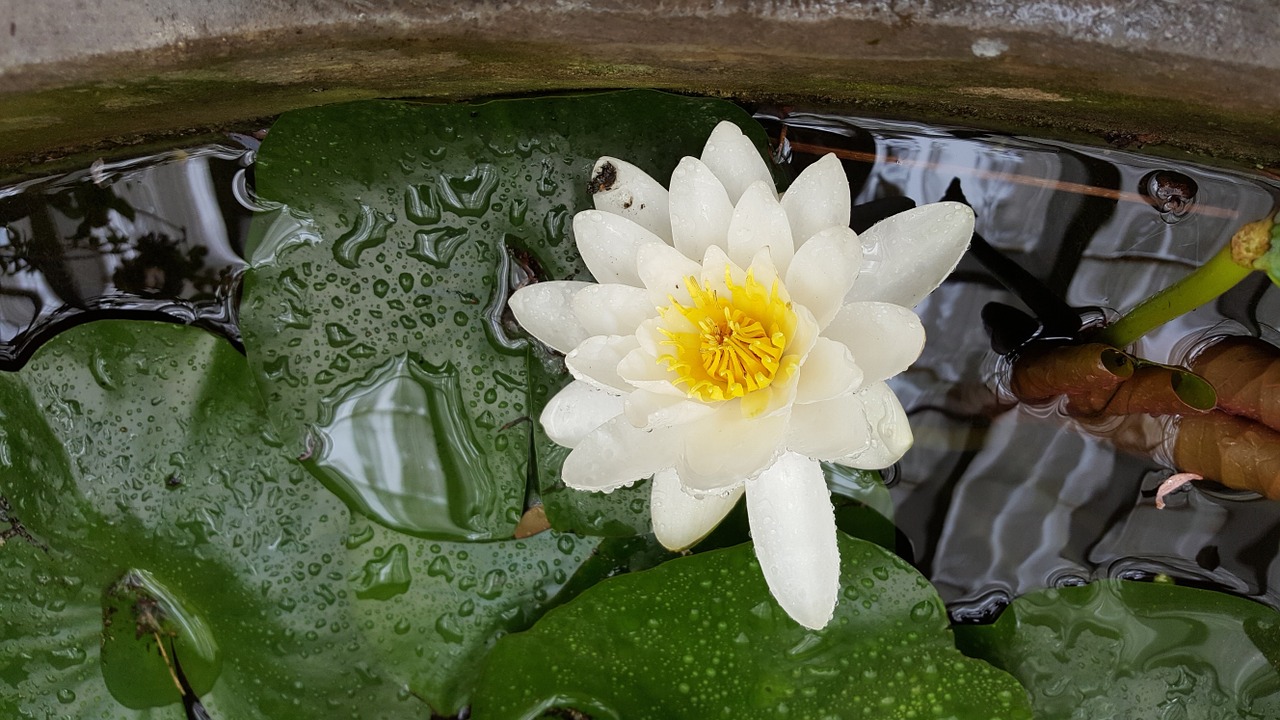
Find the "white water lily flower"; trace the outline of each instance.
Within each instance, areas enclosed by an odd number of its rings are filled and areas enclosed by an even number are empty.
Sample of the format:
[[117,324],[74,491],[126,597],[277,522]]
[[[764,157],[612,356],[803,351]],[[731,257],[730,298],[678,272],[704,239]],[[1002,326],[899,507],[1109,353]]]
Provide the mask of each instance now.
[[574,381],[549,401],[540,419],[552,440],[572,449],[561,470],[564,483],[576,489],[607,492],[653,476],[651,509],[655,535],[673,551],[692,546],[715,527],[745,491],[755,550],[771,592],[788,614],[807,628],[823,628],[832,616],[838,593],[839,560],[833,510],[819,459],[866,469],[882,469],[896,462],[913,442],[905,411],[885,382],[917,359],[925,340],[923,327],[911,308],[942,281],[966,250],[973,228],[973,211],[957,202],[922,206],[877,224],[860,237],[849,228],[851,195],[841,163],[831,154],[808,166],[780,199],[763,158],[735,124],[723,122],[712,131],[700,158],[684,157],[672,175],[669,192],[637,167],[615,158],[601,158],[594,169],[595,209],[579,212],[572,223],[580,254],[598,284],[565,281],[535,283],[514,293],[509,303],[523,327],[565,356]]

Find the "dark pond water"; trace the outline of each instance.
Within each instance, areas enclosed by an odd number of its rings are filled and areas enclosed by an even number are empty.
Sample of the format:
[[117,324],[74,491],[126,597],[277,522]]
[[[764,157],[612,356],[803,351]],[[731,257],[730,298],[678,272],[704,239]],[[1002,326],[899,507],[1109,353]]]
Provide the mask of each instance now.
[[[1160,574],[1258,599],[1280,609],[1280,505],[1247,495],[1198,487],[1173,497],[1165,511],[1154,508],[1154,488],[1172,472],[1160,457],[1123,452],[1051,410],[1021,407],[1003,389],[1005,367],[981,321],[982,308],[993,302],[1024,307],[987,269],[970,256],[947,283],[919,307],[930,337],[921,361],[892,383],[911,416],[917,445],[889,475],[905,552],[936,585],[959,622],[989,619],[1014,596],[1042,587],[1076,584],[1103,577],[1145,578]],[[762,113],[758,116],[778,145],[777,158],[791,174],[829,150],[842,156],[862,218],[962,193],[977,213],[977,231],[1001,254],[1043,282],[1044,292],[1094,316],[1131,305],[1188,272],[1217,251],[1240,225],[1270,212],[1280,187],[1269,180],[1125,152],[954,129],[835,115]],[[261,209],[250,192],[255,140],[248,134],[230,136],[227,142],[106,165],[0,189],[0,369],[16,370],[41,342],[73,324],[103,317],[161,318],[197,325],[239,342],[235,305],[250,220]],[[1143,339],[1136,352],[1151,360],[1176,363],[1190,341],[1208,331],[1256,334],[1274,340],[1280,296],[1261,276]]]
[[234,302],[239,275],[245,265],[242,253],[253,211],[246,184],[257,142],[251,135],[233,135],[226,144],[190,148],[121,162],[95,164],[89,169],[0,188],[0,369],[16,370],[42,341],[75,323],[108,317],[163,319],[205,327],[240,342],[234,316]]

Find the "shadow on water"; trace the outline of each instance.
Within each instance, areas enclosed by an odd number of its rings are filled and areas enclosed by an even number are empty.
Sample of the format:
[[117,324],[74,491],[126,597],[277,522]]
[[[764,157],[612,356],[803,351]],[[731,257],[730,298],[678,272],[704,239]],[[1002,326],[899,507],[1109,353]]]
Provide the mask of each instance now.
[[[957,621],[989,620],[1014,596],[1046,586],[1076,585],[1098,577],[1147,577],[1164,572],[1182,581],[1238,593],[1280,608],[1280,504],[1197,490],[1175,497],[1166,511],[1154,509],[1153,490],[1172,471],[1157,460],[1118,452],[1108,441],[1078,432],[1061,414],[1019,406],[1000,386],[1001,362],[983,325],[981,312],[990,302],[1028,309],[971,256],[919,308],[931,339],[917,365],[891,382],[910,414],[917,444],[892,473],[896,522],[910,543],[907,554],[939,589]],[[977,231],[999,256],[1025,269],[1069,307],[1126,309],[1209,258],[1240,225],[1270,211],[1280,187],[1267,180],[1111,150],[908,123],[828,115],[760,113],[759,119],[776,140],[782,176],[791,176],[829,150],[842,157],[854,197],[856,230],[879,217],[960,191],[977,213]],[[42,341],[74,323],[114,316],[159,319],[202,326],[240,344],[235,310],[249,220],[258,208],[249,190],[256,140],[234,135],[235,143],[177,151],[0,189],[0,370],[16,370]],[[1179,345],[1213,327],[1271,337],[1280,314],[1280,295],[1260,278],[1245,282],[1223,297],[1145,337],[1136,352],[1155,361],[1176,362]]]

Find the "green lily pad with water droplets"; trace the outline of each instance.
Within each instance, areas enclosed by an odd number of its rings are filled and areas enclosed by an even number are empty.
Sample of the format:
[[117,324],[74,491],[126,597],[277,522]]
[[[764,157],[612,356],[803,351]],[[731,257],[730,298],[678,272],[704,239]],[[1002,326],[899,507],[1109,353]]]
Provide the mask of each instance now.
[[435,542],[392,531],[350,514],[346,505],[306,474],[276,439],[246,362],[229,344],[198,329],[153,323],[109,321],[75,327],[50,340],[19,373],[0,374],[0,660],[0,718],[181,718],[179,696],[159,648],[173,652],[213,718],[412,718],[455,713],[465,705],[478,663],[497,635],[526,627],[548,606],[594,548],[594,542],[548,532],[526,540],[489,543]]
[[1027,720],[1032,716],[1022,687],[1008,674],[956,651],[942,602],[927,581],[897,557],[873,544],[840,536],[842,595],[831,624],[820,632],[809,631],[792,621],[769,595],[750,544],[680,558],[650,570],[609,579],[549,613],[530,630],[501,638],[487,661],[475,696],[472,717],[476,720],[530,720],[553,708],[573,708],[596,720],[767,717],[873,719],[933,718]]
[[982,658],[1011,672],[1030,692],[1038,718],[1106,720],[1220,720],[1280,718],[1280,672],[1274,640],[1280,636],[1280,614],[1265,606],[1221,593],[1161,583],[1104,580],[1081,586],[1039,591],[1015,600],[993,625],[957,627],[957,644],[969,655]]
[[509,292],[523,283],[553,279],[590,279],[575,249],[571,228],[573,213],[592,206],[587,187],[592,165],[602,154],[625,158],[664,182],[683,155],[697,155],[718,120],[734,119],[764,148],[763,130],[733,104],[642,90],[582,96],[495,101],[477,105],[429,105],[379,100],[293,111],[279,118],[261,147],[255,171],[259,195],[288,207],[255,225],[240,316],[246,349],[283,443],[308,459],[307,467],[355,508],[386,526],[425,536],[476,539],[510,537],[526,501],[531,438],[537,484],[552,527],[590,534],[631,535],[648,530],[648,491],[643,485],[605,497],[568,490],[558,480],[564,453],[525,421],[536,420],[550,392],[568,382],[561,362],[544,347],[532,347],[505,307]]

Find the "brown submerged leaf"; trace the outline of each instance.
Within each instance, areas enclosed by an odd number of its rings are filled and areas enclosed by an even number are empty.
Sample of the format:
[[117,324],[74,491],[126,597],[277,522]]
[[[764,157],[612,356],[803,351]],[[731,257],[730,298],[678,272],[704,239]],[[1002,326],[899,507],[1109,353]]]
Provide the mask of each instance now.
[[1174,444],[1173,461],[1183,471],[1192,472],[1217,481],[1233,489],[1254,491],[1274,500],[1280,500],[1280,433],[1265,425],[1220,411],[1182,418]]
[[1250,337],[1223,337],[1197,354],[1191,362],[1192,369],[1212,385],[1218,393],[1218,408],[1226,412],[1255,420],[1275,430],[1280,430],[1280,349],[1264,341]]
[[1042,402],[1061,396],[1069,398],[1064,411],[1075,418],[1092,418],[1134,415],[1178,415],[1206,412],[1214,407],[1216,398],[1213,388],[1199,376],[1183,368],[1163,365],[1132,357],[1107,344],[1091,343],[1082,345],[1044,344],[1031,346],[1015,360],[1012,369],[1011,390],[1020,401],[1032,403]]
[[1085,393],[1106,393],[1134,374],[1133,363],[1127,355],[1111,346],[1099,343],[1079,345],[1058,345],[1032,346],[1018,356],[1012,366],[1011,391],[1022,402],[1042,402],[1061,395]]
[[1067,413],[1075,417],[1131,415],[1139,414],[1158,415],[1187,415],[1207,412],[1214,407],[1213,391],[1201,378],[1180,368],[1150,363],[1135,363],[1134,375],[1112,388],[1070,395],[1066,409]]
[[[1191,370],[1146,362],[1105,344],[1051,345],[1030,348],[1013,362],[1011,388],[1019,401],[1035,403],[1066,395],[1065,412],[1080,421],[1088,431],[1110,438],[1117,446],[1138,452],[1151,452],[1160,440],[1151,436],[1142,416],[1181,415],[1174,443],[1173,462],[1180,471],[1209,478],[1233,489],[1255,491],[1269,498],[1280,500],[1280,349],[1252,337],[1225,337],[1204,348],[1191,362]],[[1118,425],[1111,421],[1090,429],[1090,422],[1119,416],[1123,419]]]

